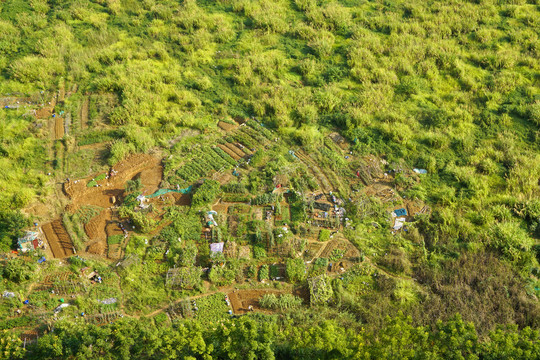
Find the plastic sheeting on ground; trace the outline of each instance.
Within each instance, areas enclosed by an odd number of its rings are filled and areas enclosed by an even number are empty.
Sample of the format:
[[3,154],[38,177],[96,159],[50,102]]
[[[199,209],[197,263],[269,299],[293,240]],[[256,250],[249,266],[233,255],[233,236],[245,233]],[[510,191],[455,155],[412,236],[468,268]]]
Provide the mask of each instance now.
[[117,302],[117,299],[115,298],[106,298],[108,299],[101,300],[99,301],[103,304],[104,304],[108,305],[113,304]]
[[160,189],[158,190],[154,193],[145,197],[150,198],[151,198],[159,196],[170,192],[174,192],[184,194],[190,193],[192,188],[191,184],[188,188],[178,190],[170,189]]
[[395,223],[393,228],[394,230],[398,230],[402,228],[405,222],[405,219],[403,218],[396,218]]
[[401,209],[397,209],[393,211],[393,214],[397,217],[403,216],[407,216],[407,212],[405,208],[399,208]]
[[218,243],[214,243],[210,244],[210,251],[213,253],[222,253],[223,251],[224,246],[224,242],[220,242]]

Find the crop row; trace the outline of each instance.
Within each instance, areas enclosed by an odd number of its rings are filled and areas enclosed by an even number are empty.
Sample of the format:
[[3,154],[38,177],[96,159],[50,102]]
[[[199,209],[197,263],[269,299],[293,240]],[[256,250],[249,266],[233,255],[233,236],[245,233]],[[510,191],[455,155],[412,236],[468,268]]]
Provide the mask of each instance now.
[[227,154],[218,148],[203,147],[199,151],[198,155],[187,164],[181,167],[176,171],[176,175],[185,181],[189,183],[193,182],[213,171],[218,171],[230,168],[237,163]]
[[236,142],[239,142],[245,146],[250,149],[255,149],[259,144],[252,137],[247,134],[242,132],[238,132],[234,134],[234,140],[236,140]]
[[229,155],[220,148],[219,147],[215,147],[214,146],[213,151],[230,165],[232,166],[236,166],[237,164],[237,162]]
[[243,126],[240,131],[251,137],[253,139],[259,144],[262,144],[268,141],[261,133],[252,128],[248,126]]
[[258,132],[259,132],[265,137],[269,140],[273,140],[275,137],[270,130],[266,128],[261,124],[253,120],[249,120],[248,119],[247,124],[249,126]]
[[217,293],[201,298],[196,300],[197,312],[196,317],[202,324],[206,325],[210,324],[214,324],[218,321],[224,319],[228,316],[227,312],[230,308],[227,304],[225,300],[225,294],[221,293]]

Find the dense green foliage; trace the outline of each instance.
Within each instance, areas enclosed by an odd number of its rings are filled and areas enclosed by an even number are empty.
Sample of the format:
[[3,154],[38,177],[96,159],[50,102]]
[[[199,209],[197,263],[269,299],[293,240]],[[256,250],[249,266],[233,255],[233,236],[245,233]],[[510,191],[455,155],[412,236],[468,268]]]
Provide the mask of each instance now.
[[[326,359],[408,359],[424,358],[437,359],[464,358],[499,359],[503,358],[522,359],[531,359],[540,357],[540,345],[537,332],[528,328],[520,331],[512,327],[493,331],[485,340],[480,340],[473,325],[462,321],[459,317],[438,324],[432,328],[411,326],[411,319],[399,315],[388,319],[378,335],[361,329],[340,327],[332,320],[300,324],[291,319],[278,323],[275,319],[243,317],[239,319],[225,320],[216,327],[202,327],[199,323],[191,322],[176,324],[172,327],[155,326],[151,323],[129,319],[100,327],[59,322],[54,332],[45,336],[37,345],[29,348],[27,354],[29,359],[66,359],[74,357],[85,359],[104,357],[112,359],[173,359],[182,358],[205,359],[303,359],[307,358]],[[9,349],[16,359],[18,354]],[[3,341],[2,346],[11,346]]]

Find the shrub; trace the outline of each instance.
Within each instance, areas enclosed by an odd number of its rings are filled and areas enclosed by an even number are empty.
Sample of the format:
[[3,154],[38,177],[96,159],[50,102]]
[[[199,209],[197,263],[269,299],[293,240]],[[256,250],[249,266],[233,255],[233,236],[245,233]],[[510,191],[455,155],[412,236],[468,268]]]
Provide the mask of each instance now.
[[278,303],[278,299],[276,295],[272,293],[268,294],[264,294],[259,301],[260,306],[264,308],[270,309],[274,309],[276,308]]
[[283,294],[278,297],[275,294],[272,293],[264,295],[260,298],[259,303],[262,308],[272,309],[276,310],[277,309],[285,310],[283,309],[292,309],[300,307],[302,304],[302,299],[298,297],[291,294]]
[[220,185],[218,181],[212,180],[205,180],[203,184],[198,188],[192,199],[192,206],[200,206],[208,204],[213,202],[220,191]]
[[267,255],[266,250],[263,246],[258,245],[254,245],[253,248],[253,257],[256,259],[262,259],[266,258]]
[[304,262],[300,257],[295,259],[287,259],[286,264],[286,275],[288,280],[294,283],[305,279],[306,275],[306,267]]
[[259,270],[259,281],[269,280],[269,270],[268,265],[262,265]]
[[24,261],[21,259],[11,259],[3,268],[1,274],[3,278],[16,283],[20,283],[25,281],[30,280],[36,268],[35,264]]
[[211,270],[210,269],[209,279],[213,284],[217,286],[221,286],[230,285],[235,279],[235,274],[234,270],[225,267],[219,266],[213,266]]
[[503,222],[494,225],[491,232],[489,243],[492,247],[500,251],[503,255],[511,260],[518,260],[523,256],[522,252],[529,251],[534,244],[534,241],[522,227],[518,222]]
[[120,244],[123,240],[124,236],[119,234],[117,235],[113,235],[108,237],[107,240],[108,245]]
[[135,152],[135,148],[132,143],[128,143],[124,139],[118,140],[113,141],[110,147],[109,157],[108,162],[111,166],[123,160],[130,154]]
[[323,242],[325,241],[328,241],[330,238],[330,231],[327,229],[322,229],[319,231],[318,240]]

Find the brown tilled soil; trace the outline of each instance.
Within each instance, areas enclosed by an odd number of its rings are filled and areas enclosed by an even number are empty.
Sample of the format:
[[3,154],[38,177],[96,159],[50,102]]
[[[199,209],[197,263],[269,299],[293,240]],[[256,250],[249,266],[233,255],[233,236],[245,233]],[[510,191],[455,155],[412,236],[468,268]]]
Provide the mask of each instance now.
[[[126,182],[137,177],[141,179],[143,194],[152,194],[157,190],[162,179],[163,170],[161,160],[150,155],[136,154],[117,164],[112,168],[117,172],[114,176],[98,181],[99,187],[86,187],[93,178],[66,181],[63,185],[64,193],[73,201],[68,206],[70,212],[76,212],[81,206],[91,205],[103,208],[101,212],[89,221],[84,227],[86,233],[90,240],[87,248],[87,252],[100,255],[105,255],[107,248],[107,236],[123,233],[118,224],[118,218],[111,208],[122,199]],[[182,197],[177,201],[186,202],[191,200],[188,194],[186,198]],[[95,173],[94,178],[99,175]]]
[[51,102],[51,105],[47,105],[38,109],[36,109],[36,118],[39,119],[47,119],[51,117],[54,110],[55,102]]
[[63,185],[64,192],[73,202],[74,210],[84,205],[94,205],[107,208],[112,206],[112,197],[119,198],[123,195],[126,182],[138,176],[140,176],[145,194],[151,194],[157,190],[161,181],[162,173],[163,169],[161,164],[161,160],[150,155],[136,154],[119,163],[112,168],[118,173],[108,179],[99,181],[99,187],[87,187],[87,183],[91,181],[92,178],[66,182]]
[[55,117],[57,118],[54,118],[55,124],[55,139],[61,139],[64,135],[64,122],[63,118],[59,117]]
[[70,256],[74,254],[73,248],[73,244],[60,219],[57,219],[52,222],[47,224],[42,227],[42,229],[48,242],[54,257],[57,258],[62,258]]
[[106,243],[105,243],[102,241],[97,241],[90,243],[90,244],[87,248],[87,252],[89,253],[98,255],[103,256],[105,253],[106,247]]
[[219,121],[218,123],[218,127],[219,127],[223,130],[227,131],[228,132],[234,130],[239,125],[235,125],[227,123],[223,121]]
[[191,195],[189,194],[171,193],[174,197],[176,206],[177,205],[184,205],[188,206],[191,205]]
[[231,143],[227,143],[226,146],[226,147],[232,151],[238,156],[241,158],[245,156],[246,155],[244,151],[243,151],[238,147],[235,145]]
[[273,293],[277,295],[284,292],[279,290],[272,290],[238,290],[234,292],[229,292],[228,294],[233,310],[234,314],[243,314],[248,313],[250,304],[254,310],[261,310],[259,304],[259,300],[262,296],[266,294]]
[[101,241],[106,242],[107,235],[105,229],[107,222],[112,220],[112,213],[110,209],[106,209],[101,211],[98,215],[92,218],[88,223],[84,225],[84,229],[90,240]]
[[235,153],[237,152],[235,152],[231,150],[226,146],[222,144],[218,144],[219,149],[220,148],[235,160],[238,160],[244,155],[240,156]]
[[213,210],[219,213],[223,214],[227,214],[228,212],[228,210],[229,204],[219,203],[217,204],[212,206],[212,210]]
[[88,120],[89,99],[89,98],[90,97],[85,97],[85,98],[81,107],[80,116],[80,123],[81,129],[85,129],[87,128]]
[[58,91],[58,101],[64,101],[65,99],[65,87],[63,83],[62,83]]

